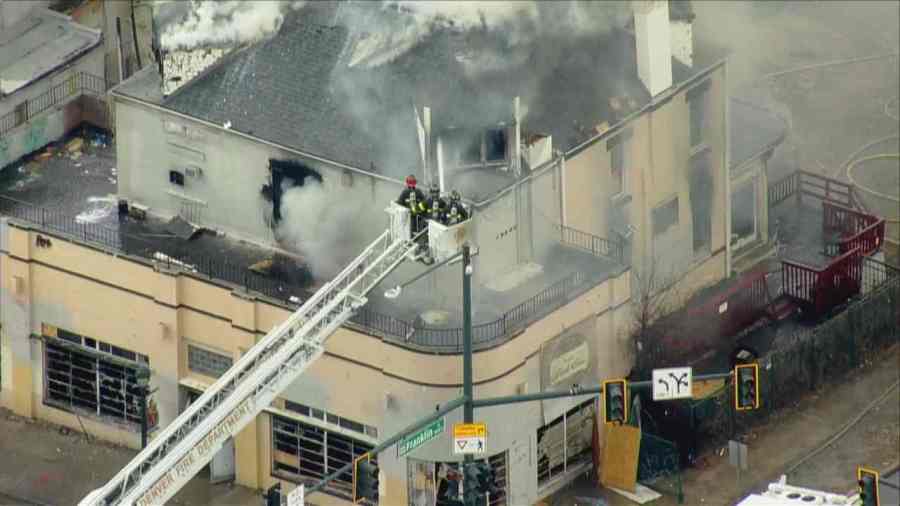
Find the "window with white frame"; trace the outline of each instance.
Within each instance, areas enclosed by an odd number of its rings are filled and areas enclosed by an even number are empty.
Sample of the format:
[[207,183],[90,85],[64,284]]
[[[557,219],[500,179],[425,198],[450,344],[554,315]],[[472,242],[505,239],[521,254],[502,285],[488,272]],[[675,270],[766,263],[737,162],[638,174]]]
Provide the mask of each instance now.
[[593,398],[571,409],[553,421],[537,430],[538,464],[537,471],[539,487],[546,485],[558,477],[563,475],[571,469],[592,460],[593,423],[596,415],[597,399]]
[[45,389],[44,402],[52,406],[82,412],[116,421],[136,424],[140,423],[140,399],[137,378],[137,369],[149,366],[149,358],[145,355],[78,334],[44,325],[44,383]]
[[[321,427],[273,414],[271,418],[272,438],[272,475],[297,483],[314,482],[336,471],[360,456],[374,449],[372,445]],[[329,483],[323,491],[331,495],[352,500],[352,471],[348,471]],[[378,464],[373,455],[373,461]]]
[[652,227],[654,237],[661,235],[668,231],[671,227],[679,225],[679,209],[678,198],[676,197],[667,202],[658,206],[652,210]]
[[757,217],[756,178],[747,181],[739,185],[732,193],[731,203],[732,213],[732,235],[731,239],[732,245],[738,248],[756,239],[757,235]]

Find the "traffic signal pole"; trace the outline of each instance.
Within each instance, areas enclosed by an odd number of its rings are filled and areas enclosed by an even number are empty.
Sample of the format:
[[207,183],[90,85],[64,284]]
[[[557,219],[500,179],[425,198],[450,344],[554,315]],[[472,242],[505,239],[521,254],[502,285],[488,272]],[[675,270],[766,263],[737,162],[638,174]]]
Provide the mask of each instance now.
[[[469,424],[474,423],[472,345],[472,319],[471,296],[471,263],[470,248],[467,243],[462,249],[463,259],[462,263],[463,267],[463,384],[464,406],[464,423]],[[465,506],[476,506],[473,501],[474,492],[476,484],[469,479],[463,479]],[[466,454],[464,458],[463,476],[466,476],[465,469],[473,463],[473,458],[471,454]]]
[[[368,452],[372,455],[376,455],[397,443],[405,436],[422,428],[434,421],[444,416],[448,413],[464,405],[465,401],[465,397],[460,397],[449,402],[432,414],[422,418],[412,423]],[[321,490],[327,483],[352,470],[353,466],[353,460],[336,471],[325,477],[313,486],[306,490],[306,494],[310,494]]]
[[[593,386],[583,387],[577,385],[565,390],[553,390],[528,394],[498,397],[483,399],[475,399],[471,402],[474,408],[480,408],[525,402],[586,395],[595,395],[603,393],[603,387],[601,383]],[[693,381],[700,381],[726,379],[732,377],[732,371],[727,372],[693,375]],[[652,380],[629,382],[627,387],[631,392],[652,389]]]

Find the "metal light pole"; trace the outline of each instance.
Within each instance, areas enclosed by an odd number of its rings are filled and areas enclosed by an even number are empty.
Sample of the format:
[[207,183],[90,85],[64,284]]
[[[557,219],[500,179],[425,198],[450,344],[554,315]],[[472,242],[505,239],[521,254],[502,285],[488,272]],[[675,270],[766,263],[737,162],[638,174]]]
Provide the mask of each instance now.
[[[468,244],[462,247],[463,262],[463,376],[463,385],[465,401],[464,406],[464,423],[470,424],[474,422],[473,390],[472,355],[472,324],[471,291],[471,277],[472,273],[470,248]],[[463,479],[464,499],[466,506],[476,506],[471,500],[476,485],[466,478],[465,469],[474,462],[471,453],[464,456]]]
[[147,444],[148,429],[147,410],[147,400],[149,388],[150,370],[143,368],[136,370],[136,382],[139,393],[139,411],[141,435],[141,449],[145,448]]

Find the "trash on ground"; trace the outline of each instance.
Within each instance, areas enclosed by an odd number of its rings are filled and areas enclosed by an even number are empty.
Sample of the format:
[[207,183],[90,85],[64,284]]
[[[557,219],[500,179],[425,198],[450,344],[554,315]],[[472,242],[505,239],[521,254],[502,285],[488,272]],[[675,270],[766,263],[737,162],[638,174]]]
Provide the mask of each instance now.
[[84,141],[82,137],[76,137],[69,141],[66,145],[66,149],[71,153],[81,151]]

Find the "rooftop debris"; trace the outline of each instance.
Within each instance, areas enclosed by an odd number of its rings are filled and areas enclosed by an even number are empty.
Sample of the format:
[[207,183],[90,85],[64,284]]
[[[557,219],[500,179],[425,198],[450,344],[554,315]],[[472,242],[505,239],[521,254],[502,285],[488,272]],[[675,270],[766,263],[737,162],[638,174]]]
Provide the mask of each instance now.
[[273,265],[273,258],[268,258],[255,263],[247,268],[251,271],[261,275],[268,275],[272,269]]
[[75,137],[69,141],[66,145],[66,150],[71,153],[79,152],[83,149],[84,139],[80,137]]
[[195,266],[186,264],[180,261],[161,252],[158,251],[153,254],[154,259],[160,262],[165,262],[170,265],[176,265],[186,269],[187,270],[193,272],[197,272]]
[[201,230],[180,217],[181,216],[176,216],[167,223],[165,227],[166,230],[182,240],[188,241],[193,239],[198,235]]

